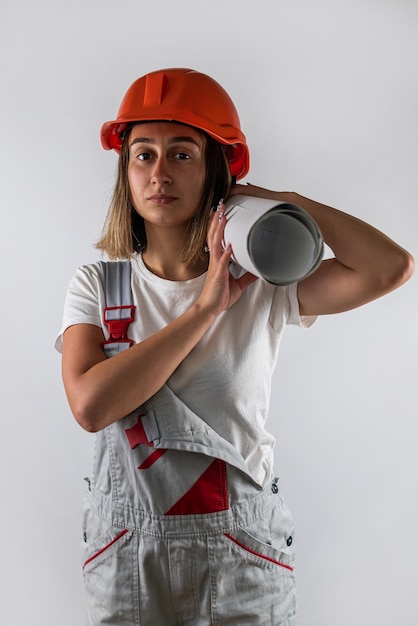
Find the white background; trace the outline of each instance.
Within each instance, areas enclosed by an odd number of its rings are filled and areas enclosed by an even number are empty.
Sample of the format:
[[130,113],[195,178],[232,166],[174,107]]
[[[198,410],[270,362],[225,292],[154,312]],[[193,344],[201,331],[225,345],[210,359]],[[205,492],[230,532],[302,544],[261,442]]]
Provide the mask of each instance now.
[[[125,90],[140,74],[166,67],[190,67],[208,73],[222,84],[236,102],[252,153],[252,167],[247,181],[276,189],[291,189],[342,209],[373,223],[417,256],[418,250],[418,2],[414,0],[175,0],[2,0],[0,5],[1,317],[1,394],[2,434],[0,439],[1,515],[0,623],[5,626],[76,626],[84,623],[82,582],[79,561],[82,478],[89,473],[93,438],[75,425],[66,403],[60,377],[60,357],[52,348],[60,323],[66,286],[77,266],[97,259],[92,245],[99,235],[113,183],[117,155],[101,150],[98,133],[102,122],[114,117]],[[417,274],[403,288],[374,303],[350,313],[322,318],[309,332],[290,328],[284,339],[274,388],[270,426],[277,438],[276,463],[282,487],[297,523],[300,626],[416,625],[418,621],[417,454]]]

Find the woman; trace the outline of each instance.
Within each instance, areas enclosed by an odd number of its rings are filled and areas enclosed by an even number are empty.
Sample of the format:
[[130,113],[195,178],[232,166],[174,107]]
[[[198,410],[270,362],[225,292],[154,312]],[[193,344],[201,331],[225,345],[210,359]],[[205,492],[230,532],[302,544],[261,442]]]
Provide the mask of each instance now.
[[[103,343],[110,336],[102,315],[107,305],[99,263],[79,268],[68,289],[63,324],[57,344],[63,355],[63,379],[72,413],[83,428],[96,434],[96,454],[86,502],[83,557],[89,624],[170,625],[179,624],[296,625],[293,525],[273,475],[273,438],[264,427],[268,415],[271,378],[285,324],[310,325],[318,315],[335,313],[358,307],[400,286],[412,273],[413,261],[410,255],[383,234],[358,219],[293,193],[279,192],[234,184],[249,170],[249,152],[234,105],[222,87],[206,75],[187,69],[169,69],[150,73],[134,82],[127,92],[116,119],[102,126],[102,146],[120,152],[118,175],[111,207],[98,247],[112,259],[130,259],[134,319],[128,330],[133,346],[107,359]],[[255,277],[231,262],[231,245],[223,245],[225,219],[223,198],[242,193],[296,204],[306,210],[318,225],[335,258],[325,260],[315,272],[297,284],[279,288]]]

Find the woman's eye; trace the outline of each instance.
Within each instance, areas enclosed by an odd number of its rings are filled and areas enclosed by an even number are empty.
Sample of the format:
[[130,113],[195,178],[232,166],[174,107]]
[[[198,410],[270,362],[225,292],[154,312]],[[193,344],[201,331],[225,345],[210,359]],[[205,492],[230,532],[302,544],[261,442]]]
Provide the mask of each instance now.
[[152,157],[150,157],[150,153],[144,152],[143,153],[139,153],[137,156],[137,159],[143,161],[148,160]]
[[190,159],[190,155],[183,153],[179,152],[175,154],[175,158],[179,160],[186,160]]

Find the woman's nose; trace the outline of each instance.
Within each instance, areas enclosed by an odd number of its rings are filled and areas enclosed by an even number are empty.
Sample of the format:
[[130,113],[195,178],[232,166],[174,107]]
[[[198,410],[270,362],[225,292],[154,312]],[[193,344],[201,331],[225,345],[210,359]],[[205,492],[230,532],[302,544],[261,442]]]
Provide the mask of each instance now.
[[152,172],[152,181],[159,184],[164,183],[172,183],[172,178],[169,169],[169,165],[166,158],[160,157],[155,160]]

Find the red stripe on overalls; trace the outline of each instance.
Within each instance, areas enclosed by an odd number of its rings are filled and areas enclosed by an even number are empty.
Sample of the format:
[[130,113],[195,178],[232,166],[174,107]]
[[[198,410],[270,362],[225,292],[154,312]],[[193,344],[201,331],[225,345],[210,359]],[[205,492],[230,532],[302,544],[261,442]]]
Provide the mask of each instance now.
[[166,515],[177,515],[204,514],[227,510],[229,505],[226,463],[219,459],[215,459],[195,483],[166,513]]
[[[214,459],[213,461],[187,492],[166,512],[166,515],[176,515],[205,514],[227,510],[229,507],[229,502],[227,478],[227,470],[226,463],[219,459]],[[152,443],[150,443],[146,434],[142,421],[143,415],[139,415],[137,425],[125,430],[131,449],[143,444],[152,447]],[[168,449],[155,449],[138,467],[138,470],[145,470],[152,466]]]

